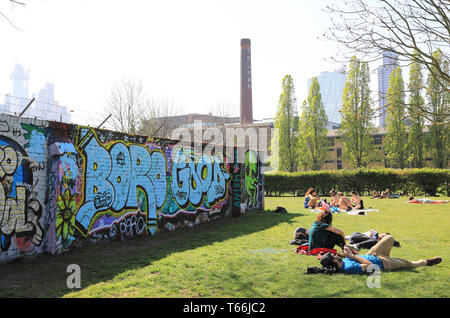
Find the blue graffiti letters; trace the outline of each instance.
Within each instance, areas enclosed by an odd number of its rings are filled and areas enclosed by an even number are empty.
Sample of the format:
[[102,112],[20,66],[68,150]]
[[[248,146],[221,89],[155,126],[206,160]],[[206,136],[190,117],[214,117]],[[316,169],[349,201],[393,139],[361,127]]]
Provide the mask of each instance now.
[[172,180],[170,185],[174,198],[179,206],[185,208],[189,204],[198,207],[202,202],[203,195],[206,194],[206,199],[209,204],[213,204],[216,200],[225,198],[227,191],[227,183],[230,179],[230,175],[223,166],[223,161],[219,155],[212,157],[206,154],[200,155],[195,155],[192,149],[177,148],[173,151],[172,172]]
[[[82,152],[86,160],[85,175],[85,199],[77,214],[76,219],[87,232],[95,214],[101,211],[110,210],[117,213],[125,209],[139,209],[143,204],[142,199],[146,200],[144,206],[146,207],[148,224],[156,225],[156,209],[164,204],[165,198],[166,176],[166,165],[164,155],[159,151],[155,150],[151,152],[144,146],[139,144],[132,144],[128,146],[122,142],[116,142],[108,149],[99,143],[93,130],[79,143],[78,147]],[[144,192],[144,196],[138,194],[138,189]],[[156,191],[163,188],[165,191]]]

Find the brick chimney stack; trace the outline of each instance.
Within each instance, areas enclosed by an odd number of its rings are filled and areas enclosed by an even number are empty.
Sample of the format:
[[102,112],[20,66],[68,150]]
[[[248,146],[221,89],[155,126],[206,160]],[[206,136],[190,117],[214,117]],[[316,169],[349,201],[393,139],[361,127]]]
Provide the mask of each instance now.
[[241,96],[240,103],[240,124],[249,124],[253,123],[252,100],[252,91],[251,68],[251,44],[250,39],[241,39],[241,88],[240,92]]

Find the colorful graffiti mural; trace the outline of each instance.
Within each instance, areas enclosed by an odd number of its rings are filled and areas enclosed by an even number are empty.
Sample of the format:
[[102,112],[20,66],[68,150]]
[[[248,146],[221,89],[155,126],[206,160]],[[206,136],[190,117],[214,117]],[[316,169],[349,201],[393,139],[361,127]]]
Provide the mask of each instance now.
[[228,163],[223,153],[195,153],[193,146],[179,145],[176,141],[131,135],[88,127],[51,122],[33,122],[2,114],[0,129],[0,229],[1,242],[0,262],[25,255],[23,251],[44,252],[55,254],[80,245],[84,242],[103,242],[143,235],[152,235],[159,231],[187,228],[230,214],[239,215],[240,203],[245,203],[248,208],[260,208],[262,197],[260,191],[261,175],[257,153],[246,152],[246,163]]
[[41,123],[36,120],[34,124],[29,121],[20,124],[17,120],[6,120],[3,115],[1,119],[0,144],[0,262],[5,259],[10,259],[42,253],[41,247],[44,235],[44,231],[41,222],[45,208],[43,204],[46,198],[38,193],[45,187],[46,177],[46,135],[44,130],[39,127]]
[[110,142],[102,146],[94,130],[80,129],[76,147],[84,162],[83,204],[79,207],[76,217],[76,226],[80,233],[86,236],[99,229],[104,229],[105,225],[111,223],[111,218],[121,217],[131,211],[144,216],[147,230],[152,234],[156,228],[156,209],[162,206],[165,200],[165,192],[156,190],[166,187],[166,167],[164,154],[156,150],[150,151],[144,145],[127,143],[120,141]]
[[261,167],[262,165],[256,152],[252,150],[247,150],[245,158],[245,174],[244,178],[245,182],[245,194],[246,198],[245,202],[247,208],[254,208],[261,209],[263,197],[262,184],[263,183],[262,178]]

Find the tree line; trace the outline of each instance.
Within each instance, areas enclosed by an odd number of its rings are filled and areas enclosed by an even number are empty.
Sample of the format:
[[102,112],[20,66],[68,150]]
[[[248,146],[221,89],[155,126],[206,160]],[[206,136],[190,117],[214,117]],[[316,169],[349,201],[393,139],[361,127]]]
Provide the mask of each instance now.
[[[449,94],[448,85],[437,77],[437,71],[429,71],[425,82],[423,74],[423,65],[414,57],[409,64],[409,84],[405,87],[401,66],[397,66],[389,76],[389,86],[386,96],[386,133],[382,151],[387,164],[393,168],[418,168],[425,167],[426,158],[431,156],[434,168],[447,168],[449,159],[450,142],[449,135]],[[317,78],[312,79],[307,99],[303,101],[298,114],[292,75],[285,75],[282,84],[282,93],[280,97],[274,125],[277,132],[271,145],[274,159],[279,171],[292,172],[302,170],[320,170],[328,158],[329,140],[327,136],[327,124],[328,120],[323,103]],[[368,63],[353,56],[349,63],[346,81],[342,95],[342,106],[340,110],[341,124],[339,132],[343,145],[342,158],[352,168],[368,167],[370,162],[381,159],[374,143],[374,134],[376,130],[373,120],[377,115],[370,92],[370,76]],[[448,74],[449,63],[442,51],[438,48],[433,54],[433,58],[438,64],[439,69]],[[431,65],[432,70],[435,66]]]

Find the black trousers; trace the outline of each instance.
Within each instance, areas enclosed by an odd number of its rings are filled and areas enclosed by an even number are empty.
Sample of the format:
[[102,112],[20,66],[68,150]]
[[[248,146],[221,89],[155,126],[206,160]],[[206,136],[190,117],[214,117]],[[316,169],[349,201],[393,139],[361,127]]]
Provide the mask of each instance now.
[[328,236],[324,241],[322,244],[322,247],[330,249],[333,249],[336,245],[342,248],[346,245],[346,243],[343,237],[340,235],[330,231],[328,231]]
[[368,236],[358,232],[355,232],[350,235],[350,244],[351,244],[355,245],[358,249],[362,248],[369,249],[375,245],[378,241],[376,239],[372,239]]
[[378,240],[374,239],[369,239],[364,241],[363,241],[359,243],[353,244],[359,249],[363,248],[365,249],[369,249],[373,247],[373,246],[377,244]]
[[[378,241],[377,239],[372,239],[368,236],[358,232],[355,232],[350,235],[350,244],[354,245],[359,249],[363,248],[365,249],[369,249],[376,245]],[[394,240],[394,246],[399,247],[400,245],[399,241]]]

